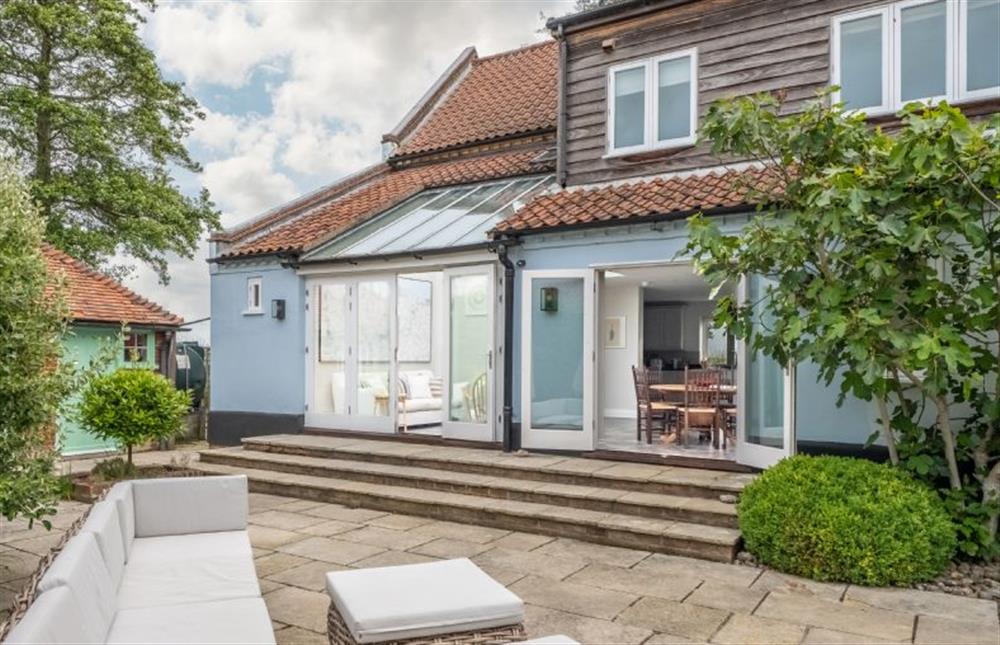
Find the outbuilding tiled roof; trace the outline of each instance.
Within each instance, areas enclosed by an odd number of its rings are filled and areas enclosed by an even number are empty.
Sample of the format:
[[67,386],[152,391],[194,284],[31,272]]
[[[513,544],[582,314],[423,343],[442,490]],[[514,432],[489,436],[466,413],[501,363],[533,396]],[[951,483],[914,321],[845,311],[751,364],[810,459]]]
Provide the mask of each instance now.
[[396,151],[394,157],[433,151],[456,146],[482,142],[515,135],[554,129],[557,121],[558,45],[554,40],[487,57],[474,59],[469,70],[447,97]]
[[535,232],[550,228],[601,223],[611,223],[629,219],[741,206],[751,203],[753,190],[776,180],[775,175],[761,168],[715,171],[705,174],[694,174],[681,177],[659,178],[631,183],[587,189],[569,190],[537,198],[498,225],[494,231],[501,233]]
[[551,171],[551,161],[540,164],[534,161],[540,152],[538,147],[395,170],[376,175],[351,192],[315,207],[259,237],[249,239],[224,252],[221,257],[302,251],[330,239],[350,227],[368,219],[422,190],[429,188],[481,181],[489,179]]
[[171,313],[155,303],[142,297],[111,278],[94,270],[63,252],[47,244],[42,246],[42,253],[50,273],[62,274],[66,282],[66,296],[73,319],[79,321],[140,324],[163,326],[179,326],[184,323],[182,318]]

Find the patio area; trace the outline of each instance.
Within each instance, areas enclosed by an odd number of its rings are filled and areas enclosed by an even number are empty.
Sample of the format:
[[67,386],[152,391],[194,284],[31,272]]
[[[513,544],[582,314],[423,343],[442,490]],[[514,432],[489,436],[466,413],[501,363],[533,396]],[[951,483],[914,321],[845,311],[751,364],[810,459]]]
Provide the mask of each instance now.
[[[468,557],[526,601],[528,636],[565,633],[585,643],[872,643],[895,642],[936,643],[979,643],[996,645],[1000,631],[996,603],[920,591],[863,588],[839,584],[823,584],[753,568],[598,545],[571,540],[269,495],[250,493],[250,535],[254,548],[257,572],[279,643],[325,643],[327,598],[322,575],[331,570],[424,562],[437,558]],[[8,604],[41,557],[86,506],[64,501],[51,532],[17,523],[3,525],[0,541],[0,621],[4,618]]]

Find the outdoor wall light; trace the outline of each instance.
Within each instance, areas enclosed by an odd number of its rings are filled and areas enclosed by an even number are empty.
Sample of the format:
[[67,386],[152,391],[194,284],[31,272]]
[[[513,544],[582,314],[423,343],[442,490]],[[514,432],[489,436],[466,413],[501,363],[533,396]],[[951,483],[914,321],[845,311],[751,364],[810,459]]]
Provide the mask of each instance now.
[[542,287],[540,290],[540,307],[541,311],[550,312],[558,312],[558,288],[554,287]]
[[286,302],[284,299],[272,299],[271,304],[271,317],[278,320],[282,320],[285,318]]

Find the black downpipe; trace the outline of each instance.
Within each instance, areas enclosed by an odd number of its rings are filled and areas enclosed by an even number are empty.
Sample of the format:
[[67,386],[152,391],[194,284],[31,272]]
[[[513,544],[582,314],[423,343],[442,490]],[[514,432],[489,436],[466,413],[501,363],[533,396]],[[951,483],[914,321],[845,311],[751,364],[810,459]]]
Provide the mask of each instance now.
[[504,330],[503,353],[503,394],[502,417],[502,444],[504,452],[512,452],[520,449],[520,438],[519,433],[515,436],[512,419],[513,383],[513,359],[514,285],[515,266],[508,256],[508,248],[506,244],[500,244],[497,248],[497,257],[504,267]]

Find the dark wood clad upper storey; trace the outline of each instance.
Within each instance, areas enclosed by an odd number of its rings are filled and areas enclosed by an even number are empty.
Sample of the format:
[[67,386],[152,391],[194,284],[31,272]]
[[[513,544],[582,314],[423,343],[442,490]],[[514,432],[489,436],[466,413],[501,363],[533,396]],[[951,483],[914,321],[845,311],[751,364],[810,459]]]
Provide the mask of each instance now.
[[[649,8],[642,5],[620,11],[620,15],[565,27],[565,94],[562,98],[566,127],[562,138],[565,180],[569,186],[718,165],[720,160],[709,153],[706,145],[682,145],[669,149],[623,155],[609,154],[608,132],[609,106],[609,70],[623,64],[693,48],[697,51],[697,113],[702,117],[711,103],[723,98],[769,91],[783,91],[785,112],[796,111],[831,82],[831,27],[834,17],[864,9],[893,4],[884,0],[697,0],[692,2],[664,1]],[[997,101],[980,102],[969,108],[975,112],[998,110]]]

